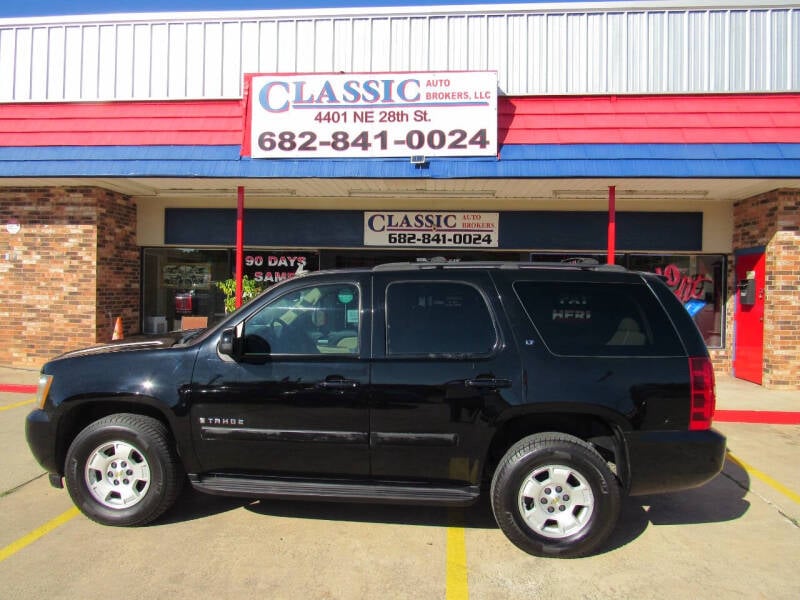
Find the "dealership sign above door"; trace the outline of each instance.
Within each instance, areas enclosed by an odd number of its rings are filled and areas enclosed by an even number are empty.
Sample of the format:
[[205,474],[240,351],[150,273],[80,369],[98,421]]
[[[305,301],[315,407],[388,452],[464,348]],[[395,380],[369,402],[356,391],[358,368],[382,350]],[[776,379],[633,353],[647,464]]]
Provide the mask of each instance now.
[[307,74],[299,75],[254,75],[251,79],[251,157],[256,158],[340,158],[466,156],[495,156],[497,151],[497,72],[421,72],[417,73]]
[[405,247],[448,247],[465,248],[498,247],[499,214],[495,212],[391,212],[364,212],[364,246]]

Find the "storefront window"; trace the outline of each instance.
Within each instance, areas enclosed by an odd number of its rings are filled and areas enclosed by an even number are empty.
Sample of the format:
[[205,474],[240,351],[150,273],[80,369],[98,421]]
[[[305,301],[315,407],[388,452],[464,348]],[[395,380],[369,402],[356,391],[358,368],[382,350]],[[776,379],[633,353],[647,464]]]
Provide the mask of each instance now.
[[708,347],[718,348],[723,346],[724,317],[725,263],[725,255],[628,255],[628,268],[641,271],[654,272],[664,276],[667,283],[694,319]]
[[180,329],[183,317],[206,317],[209,326],[224,317],[224,305],[222,293],[215,287],[214,282],[230,278],[229,251],[168,248],[149,248],[144,250],[143,263],[143,332],[156,333]]
[[[184,317],[204,317],[200,320],[210,326],[222,320],[225,315],[224,296],[215,283],[234,277],[235,265],[235,252],[231,249],[221,249],[145,248],[143,254],[143,332],[156,333],[181,329]],[[244,275],[255,282],[262,290],[292,277],[300,270],[311,271],[319,268],[319,254],[309,252],[245,249],[243,260]]]

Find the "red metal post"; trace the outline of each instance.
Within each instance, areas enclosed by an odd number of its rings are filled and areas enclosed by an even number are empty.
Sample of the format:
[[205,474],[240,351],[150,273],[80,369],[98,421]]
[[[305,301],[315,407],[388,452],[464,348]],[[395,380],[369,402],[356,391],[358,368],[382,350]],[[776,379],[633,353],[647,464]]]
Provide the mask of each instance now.
[[616,230],[615,199],[615,186],[609,186],[608,201],[608,235],[607,264],[615,264],[615,252]]
[[237,193],[237,211],[236,234],[236,282],[235,303],[236,309],[242,305],[243,286],[242,282],[243,278],[243,241],[244,219],[244,186],[238,186]]

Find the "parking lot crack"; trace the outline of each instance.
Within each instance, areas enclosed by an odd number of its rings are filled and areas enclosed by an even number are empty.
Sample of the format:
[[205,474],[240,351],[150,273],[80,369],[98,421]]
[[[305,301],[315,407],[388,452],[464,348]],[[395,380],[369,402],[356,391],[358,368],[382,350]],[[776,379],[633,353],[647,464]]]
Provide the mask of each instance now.
[[764,496],[755,491],[728,473],[722,472],[721,474],[743,490],[754,495],[759,498],[767,504],[772,507],[784,518],[797,528],[800,529],[800,521],[797,519],[787,514],[781,507]]
[[41,473],[41,474],[12,488],[11,488],[0,493],[0,498],[4,498],[23,488],[29,484],[34,482],[40,479],[46,475],[46,473]]

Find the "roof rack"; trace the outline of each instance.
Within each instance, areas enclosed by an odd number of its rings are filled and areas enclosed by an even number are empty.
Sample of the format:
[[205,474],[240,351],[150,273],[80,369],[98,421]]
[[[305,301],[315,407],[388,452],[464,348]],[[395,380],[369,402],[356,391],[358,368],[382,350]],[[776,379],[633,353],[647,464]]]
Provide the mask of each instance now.
[[628,270],[621,265],[601,264],[595,259],[578,258],[557,262],[505,261],[445,262],[441,261],[419,262],[398,262],[381,264],[373,267],[372,271],[402,271],[475,269],[476,268],[506,270],[539,269],[589,270],[623,272]]

